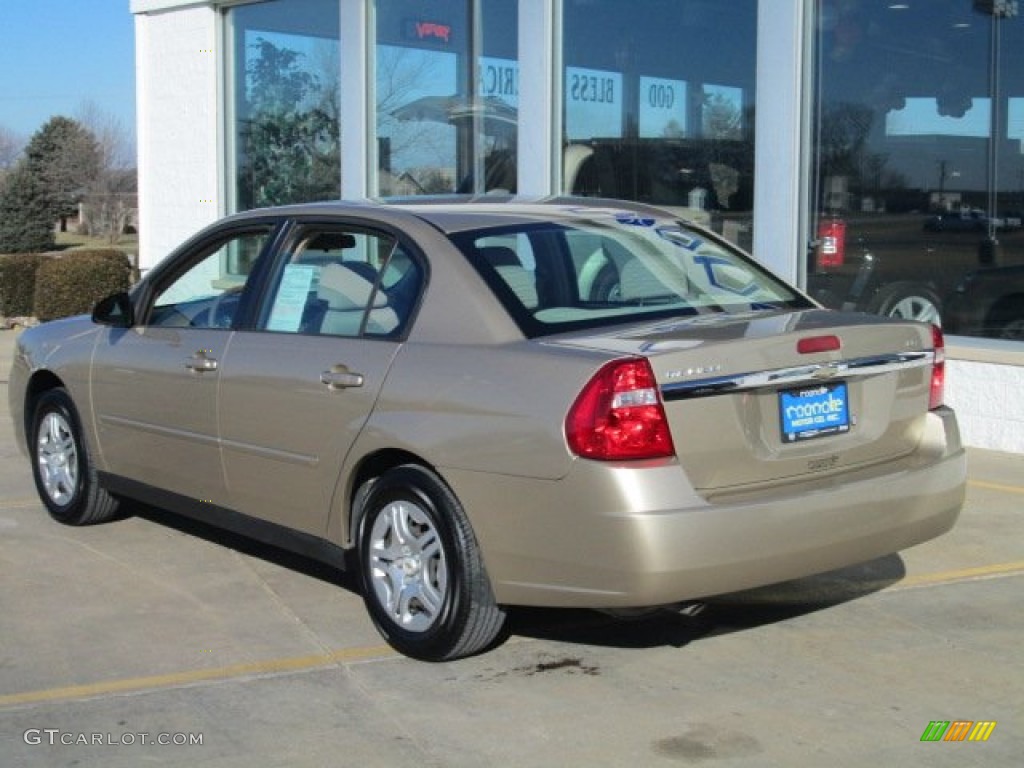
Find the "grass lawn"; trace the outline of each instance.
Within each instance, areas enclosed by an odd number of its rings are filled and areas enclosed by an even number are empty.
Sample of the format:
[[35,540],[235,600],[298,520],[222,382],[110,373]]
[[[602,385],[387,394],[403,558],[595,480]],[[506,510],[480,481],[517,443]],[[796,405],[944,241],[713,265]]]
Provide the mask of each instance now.
[[123,251],[129,254],[138,254],[138,236],[134,234],[121,236],[116,243],[111,244],[106,237],[95,237],[69,232],[58,232],[56,236],[56,243],[60,250],[108,249],[112,248]]

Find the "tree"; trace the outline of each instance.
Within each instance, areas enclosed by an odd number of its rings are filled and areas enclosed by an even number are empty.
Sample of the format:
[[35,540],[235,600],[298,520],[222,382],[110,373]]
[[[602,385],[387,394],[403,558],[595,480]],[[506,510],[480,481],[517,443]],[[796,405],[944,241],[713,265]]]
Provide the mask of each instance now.
[[82,225],[88,234],[104,237],[111,245],[116,244],[125,230],[137,205],[137,171],[134,165],[134,149],[132,141],[117,118],[103,111],[92,102],[86,102],[79,108],[77,119],[95,138],[99,154],[99,170],[94,179],[87,185],[83,198],[83,218]]
[[46,189],[37,173],[32,169],[26,159],[18,163],[6,177],[0,189],[0,253],[20,253],[45,251],[54,248],[54,220],[50,215],[51,203]]
[[320,77],[302,66],[303,53],[277,46],[263,38],[258,38],[252,47],[257,52],[249,60],[246,70],[246,97],[248,117],[241,121],[241,159],[239,173],[239,201],[241,209],[333,198],[340,196],[339,92],[336,79],[323,86]]
[[38,179],[43,188],[47,211],[54,222],[60,220],[62,232],[66,229],[66,219],[77,213],[77,205],[83,198],[87,189],[100,173],[102,159],[99,146],[93,134],[78,122],[65,117],[58,116],[50,119],[30,140],[25,151],[28,168]]
[[52,118],[30,138],[22,157],[6,179],[0,199],[0,251],[17,252],[48,249],[54,246],[53,226],[59,220],[63,231],[69,217],[77,214],[77,207],[100,174],[103,162],[100,146],[92,132],[76,121],[65,117],[58,116]]
[[822,117],[819,142],[821,155],[821,164],[826,175],[855,177],[860,173],[870,133],[876,115],[870,107],[851,103],[838,103],[827,108]]
[[742,138],[742,114],[738,105],[733,101],[721,93],[705,93],[704,98],[703,121],[703,133],[706,138],[713,139],[738,140]]
[[437,57],[430,52],[402,46],[379,46],[376,60],[376,117],[378,136],[386,140],[388,154],[379,158],[381,173],[379,193],[385,196],[401,192],[394,182],[406,173],[408,178],[415,178],[422,189],[440,182],[440,177],[420,178],[424,170],[429,175],[431,168],[451,168],[450,183],[438,192],[452,192],[456,190],[454,175],[456,162],[453,138],[455,127],[448,122],[448,115],[414,117],[402,116],[407,108],[425,94],[446,96],[450,93],[437,94],[446,79],[439,68]]

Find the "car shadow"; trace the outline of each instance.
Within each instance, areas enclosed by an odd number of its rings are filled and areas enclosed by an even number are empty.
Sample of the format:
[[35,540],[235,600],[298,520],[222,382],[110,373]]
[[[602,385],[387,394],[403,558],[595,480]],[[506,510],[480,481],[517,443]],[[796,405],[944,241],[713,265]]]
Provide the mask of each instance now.
[[626,618],[584,610],[516,608],[510,612],[509,634],[573,644],[630,649],[643,649],[663,646],[681,648],[695,641],[782,622],[830,608],[880,591],[901,580],[906,574],[904,562],[897,553],[871,561],[812,576],[746,591],[717,596],[702,602],[703,609],[694,605],[683,609],[670,607]]
[[361,595],[357,572],[341,570],[333,565],[238,534],[188,517],[126,499],[122,508],[122,517],[136,517],[153,523],[265,561],[332,585],[340,587],[356,595]]
[[[898,553],[871,561],[795,580],[707,599],[696,605],[612,614],[582,609],[510,607],[508,625],[491,649],[515,636],[573,644],[628,649],[664,647],[681,648],[697,640],[723,635],[789,620],[874,594],[901,580],[907,572]],[[183,516],[130,501],[123,508],[122,517],[137,517],[347,590],[354,595],[361,596],[358,574]]]

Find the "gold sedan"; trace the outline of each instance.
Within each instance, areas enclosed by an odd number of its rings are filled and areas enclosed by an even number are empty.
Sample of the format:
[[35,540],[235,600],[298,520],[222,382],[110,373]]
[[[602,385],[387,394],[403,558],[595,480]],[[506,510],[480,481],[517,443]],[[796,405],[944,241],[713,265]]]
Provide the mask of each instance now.
[[389,643],[410,656],[439,661],[481,652],[501,640],[508,605],[634,608],[678,603],[820,572],[888,554],[939,535],[954,525],[964,497],[965,461],[953,412],[943,404],[944,351],[941,331],[925,324],[826,311],[712,233],[633,203],[567,199],[526,202],[379,204],[324,203],[242,213],[209,227],[169,256],[130,292],[104,299],[92,314],[31,328],[20,337],[10,378],[11,411],[43,502],[53,517],[70,525],[108,520],[126,497],[205,521],[360,573],[368,613]]

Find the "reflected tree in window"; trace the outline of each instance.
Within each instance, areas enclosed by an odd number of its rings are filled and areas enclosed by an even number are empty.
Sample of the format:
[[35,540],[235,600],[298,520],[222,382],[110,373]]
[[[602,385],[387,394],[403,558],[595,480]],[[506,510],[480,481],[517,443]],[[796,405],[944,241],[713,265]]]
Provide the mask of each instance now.
[[865,195],[881,196],[883,190],[895,191],[905,189],[908,183],[905,175],[889,169],[889,153],[871,151],[870,139],[876,118],[876,111],[867,105],[843,102],[834,105],[824,111],[821,118],[819,144],[820,162],[826,181],[824,208],[828,210],[846,210],[851,203],[849,198]]
[[738,140],[743,138],[743,122],[741,109],[734,100],[720,93],[704,93],[703,128],[705,137],[713,139]]
[[423,194],[453,192],[455,185],[456,130],[445,107],[456,89],[455,74],[455,57],[451,54],[405,47],[381,45],[377,51],[376,103],[380,172],[378,193],[384,196],[396,194]]
[[279,45],[261,37],[248,47],[253,51],[246,64],[246,117],[240,121],[241,158],[239,173],[239,202],[242,209],[340,197],[339,88],[337,75],[329,66],[310,64],[307,54]]

